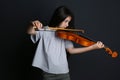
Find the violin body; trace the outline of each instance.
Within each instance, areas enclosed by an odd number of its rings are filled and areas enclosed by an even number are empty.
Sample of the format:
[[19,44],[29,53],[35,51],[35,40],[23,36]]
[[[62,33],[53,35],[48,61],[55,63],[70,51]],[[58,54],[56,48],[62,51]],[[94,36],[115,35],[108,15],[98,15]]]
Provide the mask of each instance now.
[[96,43],[94,42],[93,41],[82,36],[77,35],[71,32],[59,31],[57,31],[57,36],[63,39],[71,40],[72,41],[83,46],[90,46],[94,44]]

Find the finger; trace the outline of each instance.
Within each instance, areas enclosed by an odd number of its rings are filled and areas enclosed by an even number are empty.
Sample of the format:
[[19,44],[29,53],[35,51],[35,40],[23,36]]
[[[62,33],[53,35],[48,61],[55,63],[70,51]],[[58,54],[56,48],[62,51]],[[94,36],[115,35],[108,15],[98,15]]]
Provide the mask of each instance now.
[[38,29],[39,25],[39,21],[34,21],[34,27],[35,25]]
[[44,26],[42,25],[44,24],[40,23],[41,28]]
[[104,45],[101,41],[97,41],[97,45],[99,48],[103,48],[104,46]]
[[102,45],[102,49],[103,48],[106,46],[102,43],[101,47]]
[[102,47],[103,49],[104,45],[101,41],[99,44],[101,49]]
[[32,25],[35,26],[35,24],[36,23],[32,22]]

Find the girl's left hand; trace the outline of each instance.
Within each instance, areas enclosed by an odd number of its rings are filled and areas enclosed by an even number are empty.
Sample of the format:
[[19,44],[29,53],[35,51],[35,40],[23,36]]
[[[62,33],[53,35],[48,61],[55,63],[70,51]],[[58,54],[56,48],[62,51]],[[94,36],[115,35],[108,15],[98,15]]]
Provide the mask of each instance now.
[[100,49],[105,47],[103,43],[101,41],[97,41],[97,43],[93,45],[92,46],[96,49]]

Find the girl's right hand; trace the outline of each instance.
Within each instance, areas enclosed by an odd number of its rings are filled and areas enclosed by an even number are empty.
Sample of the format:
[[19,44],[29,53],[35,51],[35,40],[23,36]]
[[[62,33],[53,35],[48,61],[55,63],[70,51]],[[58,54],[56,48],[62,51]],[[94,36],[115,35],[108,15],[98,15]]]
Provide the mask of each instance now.
[[33,28],[41,29],[43,26],[43,24],[38,20],[34,20],[36,21],[32,21]]

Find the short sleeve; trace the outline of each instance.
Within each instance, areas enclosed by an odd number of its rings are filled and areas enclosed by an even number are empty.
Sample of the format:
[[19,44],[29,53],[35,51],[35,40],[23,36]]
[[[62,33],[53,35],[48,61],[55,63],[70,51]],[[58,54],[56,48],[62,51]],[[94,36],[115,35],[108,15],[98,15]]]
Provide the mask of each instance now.
[[33,43],[36,43],[40,38],[40,31],[36,31],[36,33],[37,34],[33,35],[30,36]]
[[73,45],[72,41],[66,40],[65,41],[65,48],[72,48],[73,46]]

